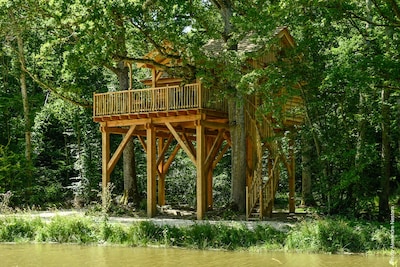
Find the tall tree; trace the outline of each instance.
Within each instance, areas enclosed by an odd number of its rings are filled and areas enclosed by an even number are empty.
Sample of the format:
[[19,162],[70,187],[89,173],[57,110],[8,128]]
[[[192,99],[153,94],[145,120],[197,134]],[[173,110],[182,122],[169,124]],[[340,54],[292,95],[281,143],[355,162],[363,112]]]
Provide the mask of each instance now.
[[[1,20],[2,28],[1,35],[6,40],[16,40],[16,42],[7,42],[13,50],[16,58],[19,63],[19,75],[20,89],[22,101],[24,122],[25,142],[25,156],[28,162],[32,163],[31,127],[29,102],[28,97],[27,79],[25,71],[26,69],[24,38],[26,31],[29,31],[28,26],[23,22],[22,17],[27,15],[23,7],[20,3],[11,3],[7,2],[1,3],[3,7],[7,5],[11,5],[8,9],[7,7],[8,12],[4,12],[0,15],[4,16]],[[5,17],[9,18],[6,21]]]

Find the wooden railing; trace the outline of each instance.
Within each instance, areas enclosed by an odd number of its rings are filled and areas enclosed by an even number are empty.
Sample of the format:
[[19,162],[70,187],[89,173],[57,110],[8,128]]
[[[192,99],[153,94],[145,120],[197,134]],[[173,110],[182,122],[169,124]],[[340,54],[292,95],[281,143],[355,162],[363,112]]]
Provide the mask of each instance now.
[[[257,101],[254,96],[250,96],[245,103],[245,116],[246,130],[248,135],[252,136],[251,140],[253,149],[268,149],[270,157],[274,157],[274,164],[272,167],[271,172],[265,181],[262,174],[258,173],[262,168],[261,164],[263,151],[258,151],[257,160],[257,166],[254,166],[254,174],[250,180],[251,181],[246,188],[246,200],[247,218],[250,218],[254,209],[258,206],[260,219],[262,219],[266,214],[266,210],[269,206],[273,202],[276,190],[277,177],[273,173],[277,167],[277,163],[279,159],[279,150],[278,145],[274,137],[275,135],[273,125],[269,116],[257,116]],[[261,140],[268,143],[265,148],[261,148]]]
[[[246,191],[247,199],[246,206],[247,218],[249,218],[253,209],[257,203],[263,204],[260,203],[264,202],[262,200],[263,193],[262,189],[263,189],[262,181],[259,179],[253,179],[251,185],[246,187]],[[262,209],[262,207],[259,208]]]
[[217,97],[213,97],[210,91],[202,87],[200,83],[195,83],[182,86],[171,86],[132,90],[120,91],[104,93],[94,94],[93,113],[94,117],[108,116],[141,113],[167,111],[204,108],[220,111],[227,112],[227,105],[226,101],[211,101]]

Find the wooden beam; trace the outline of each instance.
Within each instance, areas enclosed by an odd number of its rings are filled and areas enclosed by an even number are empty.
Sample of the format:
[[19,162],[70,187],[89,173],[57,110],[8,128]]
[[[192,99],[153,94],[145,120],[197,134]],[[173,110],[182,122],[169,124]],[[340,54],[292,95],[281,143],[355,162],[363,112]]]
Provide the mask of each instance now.
[[119,159],[126,145],[129,141],[131,138],[136,126],[134,125],[130,127],[130,128],[125,135],[123,139],[116,150],[111,159],[108,163],[107,166],[107,171],[111,173]]
[[163,73],[163,71],[161,70],[156,72],[157,74],[156,73],[156,78],[155,79],[157,83],[158,81],[162,75]]
[[108,127],[104,130],[111,134],[126,134],[128,130],[129,129],[117,127]]
[[196,164],[197,172],[196,193],[197,201],[197,219],[200,220],[204,219],[205,215],[206,207],[206,198],[207,200],[206,192],[206,188],[207,184],[206,179],[206,173],[204,164],[205,162],[205,158],[206,140],[205,135],[204,128],[199,120],[196,125],[196,131],[197,147],[196,156],[197,160]]
[[215,138],[213,143],[211,147],[210,146],[207,152],[207,156],[205,161],[205,165],[207,169],[211,166],[210,163],[212,163],[215,157],[219,150],[222,143],[223,133],[223,132],[221,129],[218,133],[217,137]]
[[157,83],[157,79],[156,75],[157,77],[157,72],[156,68],[152,68],[152,86],[153,88],[157,87],[156,84],[157,86],[156,81]]
[[110,134],[106,131],[105,127],[101,127],[102,139],[102,185],[103,197],[105,193],[105,190],[107,190],[107,186],[110,181],[110,173],[108,170],[107,166],[110,159]]
[[158,205],[160,206],[164,206],[165,204],[165,174],[164,165],[165,151],[164,153],[162,152],[166,150],[165,148],[169,146],[168,142],[169,138],[165,143],[164,138],[158,138],[158,159],[156,163],[159,178],[158,181]]
[[167,172],[171,164],[177,153],[181,147],[180,144],[177,144],[174,149],[173,151],[166,162],[165,161],[164,168],[165,172]]
[[157,171],[156,160],[156,135],[154,127],[151,124],[147,126],[147,213],[148,217],[154,217],[156,213],[156,175]]
[[215,129],[229,129],[229,125],[228,123],[224,123],[209,121],[202,121],[203,126],[208,128]]
[[288,168],[289,192],[289,213],[295,213],[295,163],[294,144],[294,140],[291,138],[289,142],[289,159]]
[[[207,160],[206,158],[204,166],[205,164],[205,166],[207,178],[207,200],[206,202],[208,211],[213,209],[213,169],[208,167]],[[207,138],[206,139],[206,151],[207,157],[208,159],[211,152],[212,148],[213,145],[212,142],[213,137],[209,137]],[[214,142],[215,144],[215,139]]]
[[218,155],[214,160],[212,163],[212,169],[214,169],[218,163],[222,158],[223,156],[230,147],[229,143],[227,143],[223,148]]
[[196,153],[196,149],[195,149],[193,144],[186,134],[184,130],[182,133],[182,137],[183,139],[186,143],[191,152],[191,154],[195,155]]
[[187,154],[194,164],[196,165],[196,157],[191,151],[179,135],[171,124],[172,123],[167,122],[165,123],[168,128],[175,138],[182,148]]
[[[159,151],[158,157],[156,165],[158,165],[162,162],[163,162],[165,155],[166,152],[173,139],[173,135],[169,135],[169,136],[166,142],[159,142],[159,147],[158,145]],[[163,138],[159,138],[159,140],[163,140]]]
[[107,121],[107,125],[110,127],[119,127],[135,125],[145,125],[149,123],[158,124],[163,124],[166,122],[172,123],[176,123],[191,122],[201,118],[201,114],[189,114],[191,115],[170,116],[170,117],[140,118],[132,120],[133,119],[119,120],[115,120]]
[[142,136],[138,136],[138,138],[145,152],[147,152],[147,145],[145,141]]

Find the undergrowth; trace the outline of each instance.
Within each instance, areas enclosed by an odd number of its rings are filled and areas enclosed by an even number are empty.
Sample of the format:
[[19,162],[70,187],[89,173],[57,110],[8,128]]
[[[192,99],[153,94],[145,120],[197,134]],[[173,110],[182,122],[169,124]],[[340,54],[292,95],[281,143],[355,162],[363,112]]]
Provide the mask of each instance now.
[[[252,229],[239,222],[234,225],[201,223],[185,226],[157,225],[149,221],[136,222],[128,225],[112,223],[107,220],[96,219],[92,217],[66,217],[56,216],[50,222],[45,222],[38,218],[32,218],[7,216],[0,219],[0,242],[46,242],[92,244],[104,244],[134,246],[152,246],[181,247],[197,249],[222,249],[227,250],[250,249],[259,249],[313,252],[339,253],[348,252],[387,251],[391,249],[391,230],[389,225],[382,225],[370,223],[362,223],[328,219],[298,223],[293,227],[281,231],[267,225],[259,224]],[[396,235],[395,247],[400,247],[399,240]],[[395,231],[400,232],[399,225],[395,224]]]

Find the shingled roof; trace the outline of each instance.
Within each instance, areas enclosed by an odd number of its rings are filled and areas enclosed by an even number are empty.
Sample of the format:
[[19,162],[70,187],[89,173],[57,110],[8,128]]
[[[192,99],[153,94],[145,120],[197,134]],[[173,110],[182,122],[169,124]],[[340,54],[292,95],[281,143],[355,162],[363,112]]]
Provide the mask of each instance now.
[[[238,42],[238,47],[237,51],[244,54],[258,52],[264,49],[269,41],[273,38],[277,38],[282,40],[283,46],[288,47],[294,47],[295,43],[287,28],[288,27],[278,27],[275,31],[271,36],[261,37],[253,33],[248,34]],[[203,47],[206,53],[211,56],[217,56],[228,49],[227,44],[221,39],[212,39],[207,42]]]

